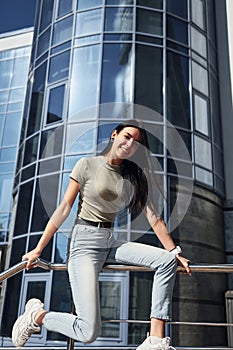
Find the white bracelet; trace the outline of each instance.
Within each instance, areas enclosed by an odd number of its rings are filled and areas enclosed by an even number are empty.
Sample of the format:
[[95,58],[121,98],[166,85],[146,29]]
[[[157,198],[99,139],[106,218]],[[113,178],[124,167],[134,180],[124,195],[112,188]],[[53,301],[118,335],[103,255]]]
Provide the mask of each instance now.
[[182,250],[180,246],[176,246],[173,250],[170,251],[172,254],[177,255],[182,253]]

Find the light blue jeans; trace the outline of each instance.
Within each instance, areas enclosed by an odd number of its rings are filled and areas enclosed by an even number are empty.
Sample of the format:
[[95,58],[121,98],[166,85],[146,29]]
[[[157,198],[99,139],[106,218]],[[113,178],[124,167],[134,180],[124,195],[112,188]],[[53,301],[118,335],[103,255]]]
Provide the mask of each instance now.
[[114,239],[112,230],[77,224],[75,225],[71,235],[68,254],[68,270],[70,283],[77,316],[71,314],[58,312],[48,312],[45,317],[45,326],[48,330],[61,333],[80,342],[89,343],[94,341],[100,333],[100,323],[101,325],[98,278],[99,274],[104,264],[108,262],[117,262],[149,267],[155,270],[152,293],[151,312],[150,316],[166,320],[170,320],[171,316],[171,306],[173,290],[175,280],[177,263],[175,256],[164,249],[159,248],[135,242],[121,242]]

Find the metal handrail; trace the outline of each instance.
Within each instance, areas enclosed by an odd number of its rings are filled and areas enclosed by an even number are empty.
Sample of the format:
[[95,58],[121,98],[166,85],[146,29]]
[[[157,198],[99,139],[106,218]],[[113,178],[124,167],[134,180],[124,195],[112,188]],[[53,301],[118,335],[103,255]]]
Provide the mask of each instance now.
[[[194,265],[190,265],[191,271],[195,273],[195,272],[204,273],[202,272],[219,273],[233,273],[233,264],[196,264]],[[114,270],[115,271],[154,271],[150,268],[141,266],[133,265],[106,264],[103,268],[103,270],[108,271]],[[38,258],[32,265],[34,265],[48,271],[67,271],[67,264],[52,263]],[[25,269],[28,261],[26,260],[20,262],[4,271],[0,273],[0,282],[1,282],[10,277],[20,272]],[[185,268],[178,266],[176,271],[179,273],[186,273]]]

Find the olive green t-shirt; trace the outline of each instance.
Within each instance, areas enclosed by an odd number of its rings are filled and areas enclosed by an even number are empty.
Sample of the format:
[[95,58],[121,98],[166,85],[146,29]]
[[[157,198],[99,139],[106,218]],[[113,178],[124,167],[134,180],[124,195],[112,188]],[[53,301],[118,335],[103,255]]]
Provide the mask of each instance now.
[[80,197],[77,215],[86,220],[106,222],[114,222],[115,217],[120,208],[122,207],[125,201],[123,186],[123,179],[120,172],[120,166],[109,164],[104,156],[95,156],[97,157],[83,158],[78,161],[69,176],[80,184]]

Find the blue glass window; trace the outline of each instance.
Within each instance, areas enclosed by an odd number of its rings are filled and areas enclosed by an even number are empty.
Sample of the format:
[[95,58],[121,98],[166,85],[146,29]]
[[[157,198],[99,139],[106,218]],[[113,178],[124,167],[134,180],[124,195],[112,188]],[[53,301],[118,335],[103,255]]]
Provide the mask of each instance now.
[[117,8],[106,8],[105,15],[105,31],[112,31],[123,32],[132,31],[133,25],[133,13],[132,8],[126,7],[119,7]]
[[160,113],[164,112],[163,111],[163,97],[162,93],[163,89],[163,60],[162,49],[150,46],[141,45],[137,44],[136,47],[136,67],[135,74],[136,78],[135,87],[135,103],[141,105],[146,106]]
[[67,13],[68,13],[72,10],[72,6],[73,0],[59,0],[58,11],[58,17],[60,17],[66,14]]
[[96,116],[91,116],[86,113],[79,114],[81,111],[85,111],[89,107],[97,105],[97,94],[100,60],[100,49],[99,45],[92,45],[94,46],[89,46],[78,48],[74,50],[74,55],[72,71],[70,94],[69,114],[69,118],[76,119],[87,119]]
[[86,123],[84,124],[76,124],[68,125],[67,130],[66,152],[66,154],[77,153],[83,153],[85,154],[89,152],[93,152],[94,150],[94,143],[95,139],[96,129],[93,124],[94,123]]
[[12,197],[13,177],[12,175],[0,175],[0,211],[3,212],[7,212],[10,210],[10,206]]
[[180,17],[187,19],[187,0],[167,0],[167,11]]
[[132,62],[132,46],[129,42],[129,44],[104,44],[103,57],[102,79],[101,90],[101,103],[114,102],[132,102],[131,99],[132,94],[131,88],[132,70],[131,66]]
[[63,116],[64,97],[65,91],[65,85],[63,85],[52,89],[50,89],[49,96],[48,106],[46,123],[49,124],[54,122],[58,122],[62,120]]
[[175,41],[182,43],[186,45],[188,44],[188,24],[185,22],[168,15],[167,18],[167,37]]
[[57,45],[70,39],[71,39],[72,33],[73,20],[73,16],[71,16],[67,18],[58,22],[54,25],[53,38],[52,44],[55,45]]
[[80,13],[77,14],[76,29],[75,35],[77,36],[86,35],[84,36],[101,32],[102,26],[102,9],[96,9],[98,10],[93,10]]
[[77,3],[77,8],[78,10],[82,10],[94,7],[97,7],[103,4],[103,0],[78,0]]
[[18,144],[20,130],[21,118],[21,113],[11,113],[7,115],[5,119],[5,124],[3,133],[2,144],[4,146],[13,146]]
[[[47,50],[48,50],[50,45],[50,41],[51,27],[50,27],[40,36],[38,41],[37,56],[38,57],[42,54]],[[38,65],[38,62],[37,63]]]
[[136,25],[136,29],[138,33],[139,32],[153,35],[162,36],[163,32],[163,18],[161,13],[153,11],[141,9],[137,9]]
[[51,58],[50,62],[49,77],[48,79],[49,83],[55,82],[68,77],[69,73],[70,53],[70,51],[67,51],[63,53],[58,55]]
[[51,23],[53,14],[54,0],[43,0],[43,2],[41,14],[40,33],[41,32]]
[[9,88],[11,81],[11,79],[13,71],[13,65],[14,61],[12,60],[9,60],[5,61],[0,61],[0,77],[1,75],[0,83],[0,89],[5,89]]
[[143,6],[145,7],[149,7],[157,9],[163,9],[163,0],[137,0],[137,5]]
[[189,65],[188,58],[172,52],[168,51],[167,54],[167,118],[172,124],[186,128],[190,129],[190,111],[189,88]]

